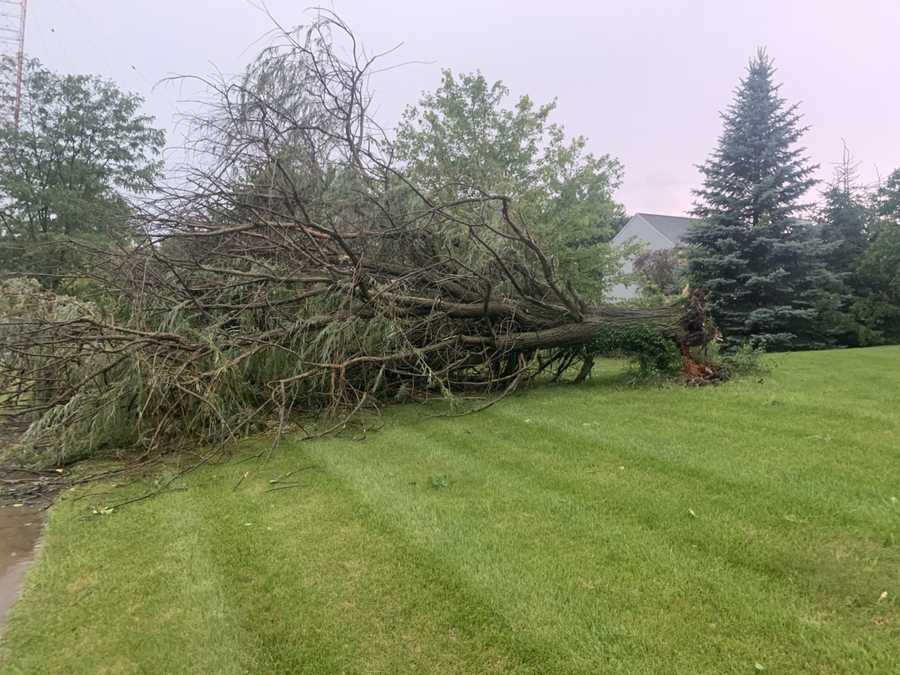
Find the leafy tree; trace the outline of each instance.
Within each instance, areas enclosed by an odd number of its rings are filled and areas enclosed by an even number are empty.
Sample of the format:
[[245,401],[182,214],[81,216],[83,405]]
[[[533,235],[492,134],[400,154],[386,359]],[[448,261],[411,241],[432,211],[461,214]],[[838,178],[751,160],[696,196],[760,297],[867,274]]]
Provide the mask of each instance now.
[[580,136],[568,140],[562,127],[549,121],[556,102],[536,106],[528,96],[521,96],[511,108],[504,104],[510,92],[500,81],[490,84],[481,73],[456,75],[444,70],[440,88],[423,96],[419,104],[406,110],[398,132],[395,149],[417,183],[445,199],[478,197],[487,191],[512,197],[528,228],[554,256],[563,276],[572,280],[577,289],[598,299],[620,268],[620,255],[608,242],[624,220],[624,210],[612,197],[621,181],[622,169],[618,161],[606,155],[596,157],[586,151],[586,139]]
[[835,303],[833,292],[839,284],[822,259],[827,250],[810,224],[798,218],[808,206],[800,200],[816,182],[812,176],[815,169],[797,144],[807,127],[802,126],[796,104],[788,105],[774,82],[775,68],[764,50],[760,50],[749,66],[736,91],[734,101],[723,114],[724,129],[713,155],[699,168],[704,178],[703,187],[695,192],[697,198],[694,213],[704,220],[687,236],[692,248],[689,258],[689,272],[693,285],[710,291],[712,313],[731,349],[746,341],[770,349],[811,347],[826,344],[830,339],[818,320],[824,308]]
[[683,286],[682,279],[684,271],[684,252],[681,248],[647,251],[638,255],[634,261],[634,268],[643,297],[647,300],[659,301],[677,294],[681,291]]
[[77,268],[76,255],[70,242],[73,238],[101,245],[129,233],[128,195],[146,191],[162,167],[158,159],[165,133],[152,127],[153,118],[140,114],[141,97],[123,92],[112,82],[95,76],[61,75],[51,72],[34,59],[27,63],[22,117],[19,129],[9,125],[0,129],[0,263],[5,271],[39,273],[49,279]]

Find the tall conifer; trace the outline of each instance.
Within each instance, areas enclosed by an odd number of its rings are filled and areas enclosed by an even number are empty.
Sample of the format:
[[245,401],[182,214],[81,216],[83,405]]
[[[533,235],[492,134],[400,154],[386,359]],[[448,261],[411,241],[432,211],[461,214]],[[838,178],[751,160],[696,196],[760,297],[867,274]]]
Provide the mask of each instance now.
[[805,130],[796,104],[790,105],[780,96],[773,64],[763,49],[749,63],[748,70],[735,92],[734,101],[722,115],[724,130],[711,157],[699,168],[704,178],[703,187],[696,191],[695,214],[704,220],[687,237],[690,244],[689,271],[693,285],[709,290],[712,313],[731,348],[745,341],[770,349],[783,349],[822,346],[831,342],[818,319],[823,308],[834,302],[835,276],[827,270],[824,258],[828,251],[811,225],[799,218],[807,207],[802,198],[817,181],[811,176],[818,167],[811,163],[798,143]]

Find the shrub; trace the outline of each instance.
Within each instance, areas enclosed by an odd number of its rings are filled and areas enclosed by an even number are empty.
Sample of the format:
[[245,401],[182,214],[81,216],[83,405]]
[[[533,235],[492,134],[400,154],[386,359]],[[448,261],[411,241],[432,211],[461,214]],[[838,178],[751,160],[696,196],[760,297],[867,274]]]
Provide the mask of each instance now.
[[719,359],[719,365],[730,375],[746,375],[764,372],[768,369],[762,358],[766,352],[760,347],[754,347],[749,343],[745,342],[736,350],[727,354]]
[[647,327],[630,327],[630,328],[606,330],[599,334],[584,350],[587,355],[621,356],[637,362],[642,375],[674,374],[681,364],[681,356],[674,341]]

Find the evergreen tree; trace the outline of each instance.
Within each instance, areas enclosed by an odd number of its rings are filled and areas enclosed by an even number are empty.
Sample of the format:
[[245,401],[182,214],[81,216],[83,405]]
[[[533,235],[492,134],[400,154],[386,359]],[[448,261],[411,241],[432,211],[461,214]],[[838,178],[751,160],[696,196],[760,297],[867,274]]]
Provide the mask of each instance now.
[[865,336],[868,343],[891,343],[900,342],[900,169],[893,172],[874,194],[870,230],[870,242],[860,261],[857,274],[865,291],[854,305],[855,313],[868,332]]
[[869,332],[856,314],[854,308],[856,300],[869,294],[867,286],[857,271],[868,246],[867,229],[869,214],[864,190],[859,186],[854,165],[845,146],[842,162],[837,167],[834,178],[823,194],[823,203],[819,213],[822,240],[831,246],[825,258],[829,269],[838,276],[842,286],[839,308],[823,317],[832,330],[839,344],[850,346],[862,346],[870,343]]
[[859,185],[856,173],[856,165],[852,163],[849,153],[845,147],[842,162],[836,169],[834,178],[823,194],[824,201],[819,216],[823,241],[835,244],[827,257],[829,264],[834,271],[843,274],[852,274],[868,245],[867,236],[868,211],[865,192]]
[[876,218],[881,222],[885,221],[895,223],[900,222],[900,169],[895,169],[888,177],[878,188],[874,197],[874,209]]
[[713,155],[699,168],[704,177],[703,187],[696,192],[695,214],[704,220],[690,234],[689,274],[693,285],[708,290],[712,312],[731,349],[746,341],[770,350],[822,346],[830,342],[819,320],[824,309],[835,304],[836,277],[825,266],[824,256],[829,250],[811,224],[798,218],[808,206],[800,200],[816,182],[812,176],[815,169],[797,143],[807,128],[801,125],[797,105],[787,105],[773,80],[775,68],[763,49],[752,59],[729,108],[722,114],[724,129]]

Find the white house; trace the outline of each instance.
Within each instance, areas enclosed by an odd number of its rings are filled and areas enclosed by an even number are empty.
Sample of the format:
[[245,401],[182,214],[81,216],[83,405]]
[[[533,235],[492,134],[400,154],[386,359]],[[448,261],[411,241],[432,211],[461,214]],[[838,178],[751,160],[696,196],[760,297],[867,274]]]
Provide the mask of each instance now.
[[[615,236],[611,242],[615,245],[622,245],[633,239],[636,242],[645,244],[645,250],[652,251],[670,249],[674,248],[682,242],[690,226],[700,221],[694,218],[642,213],[638,213],[633,216]],[[610,290],[609,298],[615,301],[634,299],[638,294],[637,286],[618,284]],[[633,259],[628,259],[623,266],[623,272],[630,274],[633,270]]]

